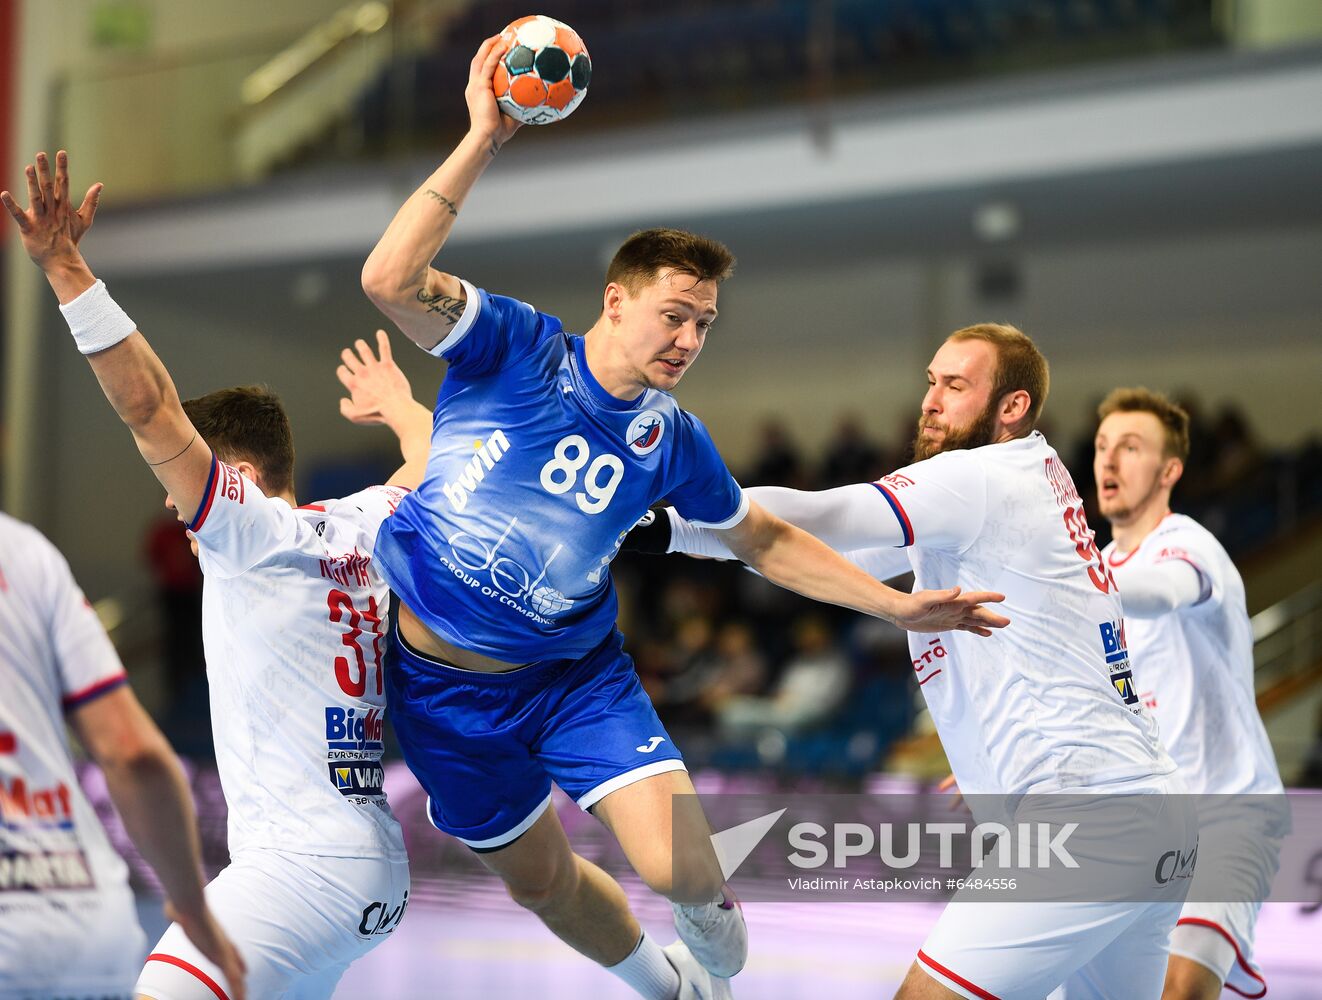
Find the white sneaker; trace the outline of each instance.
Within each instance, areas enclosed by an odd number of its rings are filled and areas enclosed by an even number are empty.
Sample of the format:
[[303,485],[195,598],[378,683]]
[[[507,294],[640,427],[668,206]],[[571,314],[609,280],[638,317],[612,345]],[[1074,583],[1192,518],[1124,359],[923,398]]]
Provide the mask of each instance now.
[[698,906],[672,904],[676,928],[679,936],[697,961],[714,976],[725,979],[732,977],[744,967],[748,953],[748,936],[741,906],[728,886],[722,886],[723,897],[721,901]]
[[677,941],[662,949],[680,976],[680,987],[677,1000],[732,1000],[733,995],[729,980],[714,976],[699,964],[684,941]]

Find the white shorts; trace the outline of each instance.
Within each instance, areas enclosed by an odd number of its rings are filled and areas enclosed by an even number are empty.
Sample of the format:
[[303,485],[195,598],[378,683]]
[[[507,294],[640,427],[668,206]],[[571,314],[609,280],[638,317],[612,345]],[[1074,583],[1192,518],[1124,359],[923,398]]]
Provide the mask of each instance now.
[[0,1000],[29,1000],[33,997],[104,998],[130,997],[148,939],[139,926],[133,897],[126,885],[114,885],[96,890],[59,890],[47,893],[23,892],[0,892]]
[[1261,971],[1253,961],[1253,946],[1256,923],[1261,904],[1248,902],[1217,903],[1213,902],[1186,902],[1170,940],[1170,953],[1192,960],[1216,973],[1226,988],[1245,997],[1257,999],[1266,995],[1267,985]]
[[[1110,902],[1075,902],[1053,888],[1070,880],[1059,871],[989,866],[982,871],[983,878],[1014,877],[1020,888],[1038,881],[1028,897],[1000,902],[962,892],[950,902],[918,953],[918,964],[928,975],[961,996],[981,1000],[1040,1000],[1044,997],[1149,1000],[1160,999],[1164,982],[1169,938],[1192,882],[1192,873],[1157,884],[1153,877],[1160,858],[1178,851],[1186,858],[1194,858],[1198,841],[1196,813],[1187,795],[1166,795],[1127,826],[1124,811],[1101,805],[1110,796],[1096,795],[1104,812],[1090,823],[1078,796],[1070,795],[1064,817],[1085,820],[1068,842],[1068,851],[1077,859],[1085,858],[1084,870],[1101,873],[1114,896]],[[1039,807],[1052,796],[1036,796],[1033,819],[1049,817],[1052,807]]]
[[1265,798],[1260,806],[1257,797],[1248,797],[1249,808],[1236,796],[1200,798],[1201,824],[1198,867],[1190,894],[1171,937],[1170,953],[1192,960],[1216,973],[1228,990],[1254,999],[1266,995],[1267,983],[1253,960],[1255,927],[1262,900],[1267,899],[1280,865],[1281,832],[1279,823],[1267,806],[1272,800]]
[[[330,997],[347,966],[377,945],[398,926],[407,905],[409,885],[408,862],[377,859],[321,857],[264,849],[242,851],[205,889],[208,904],[241,953],[247,968],[247,990],[250,997],[308,1000]],[[155,1000],[227,1000],[229,987],[218,968],[201,954],[177,924],[172,924],[152,950],[137,982],[136,991]]]

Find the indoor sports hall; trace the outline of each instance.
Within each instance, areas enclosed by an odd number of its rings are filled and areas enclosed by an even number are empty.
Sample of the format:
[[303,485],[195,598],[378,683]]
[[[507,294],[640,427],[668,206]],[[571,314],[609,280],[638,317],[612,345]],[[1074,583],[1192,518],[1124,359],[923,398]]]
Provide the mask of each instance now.
[[[399,207],[466,133],[469,63],[482,40],[537,12],[573,27],[587,52],[571,74],[579,104],[517,131],[454,217],[441,269],[587,331],[602,312],[602,280],[616,247],[638,229],[673,226],[722,241],[738,258],[698,364],[673,394],[707,429],[738,484],[815,491],[871,482],[910,465],[932,357],[953,330],[989,322],[1026,331],[1050,361],[1050,394],[1037,425],[1078,490],[1078,555],[1122,571],[1099,465],[1099,405],[1116,386],[1148,386],[1187,413],[1187,454],[1169,502],[1213,537],[1242,579],[1255,704],[1293,817],[1247,958],[1224,929],[1238,969],[1276,1000],[1322,997],[1322,197],[1322,3],[1298,0],[568,0],[536,9],[518,0],[0,0],[0,185],[26,206],[25,167],[38,151],[68,150],[71,197],[105,184],[81,252],[161,358],[184,399],[227,386],[266,384],[283,399],[297,444],[296,496],[311,504],[383,483],[400,462],[394,436],[341,417],[340,349],[383,328],[417,399],[431,409],[447,363],[414,346],[363,292],[363,265]],[[715,850],[749,926],[748,965],[730,982],[735,996],[767,1000],[891,998],[960,882],[925,854],[916,865],[885,862],[891,825],[967,819],[927,697],[946,650],[876,619],[781,590],[736,562],[645,554],[626,541],[612,565],[625,648],[716,829]],[[0,511],[39,529],[64,556],[122,659],[132,688],[182,760],[196,806],[207,877],[230,862],[209,690],[201,633],[203,577],[174,511],[101,393],[8,213],[0,213]],[[510,897],[472,850],[430,824],[427,795],[404,761],[388,710],[371,776],[337,774],[344,794],[383,791],[402,827],[412,874],[406,912],[364,911],[362,933],[382,939],[344,973],[332,995],[345,998],[633,997],[632,989],[562,943]],[[575,851],[618,879],[645,931],[663,945],[674,939],[669,902],[649,891],[606,828],[557,787],[550,799]],[[160,884],[117,815],[104,777],[74,744],[78,778],[126,866],[147,941],[166,929]],[[0,710],[0,860],[15,865],[30,810]],[[1111,681],[1133,711],[1162,712],[1130,622],[1134,677]],[[381,662],[385,625],[355,622],[335,657]],[[1229,768],[1249,751],[1213,718],[1197,753]],[[485,547],[470,586],[503,589],[516,580]],[[592,465],[580,508],[601,510],[616,488]],[[469,497],[502,457],[476,440]],[[520,573],[538,616],[562,613],[557,596]],[[0,867],[0,923],[18,918],[16,885]],[[1192,556],[1168,549],[1206,587],[1194,604],[1223,598]],[[823,825],[815,853],[789,821],[801,812]],[[1198,876],[1233,867],[1204,844]],[[0,604],[17,570],[0,550]],[[1198,681],[1177,696],[1196,714],[1205,691]],[[1020,691],[1023,715],[1035,712],[1040,691]],[[0,701],[13,704],[13,677],[0,673]],[[964,996],[995,995],[956,976]]]

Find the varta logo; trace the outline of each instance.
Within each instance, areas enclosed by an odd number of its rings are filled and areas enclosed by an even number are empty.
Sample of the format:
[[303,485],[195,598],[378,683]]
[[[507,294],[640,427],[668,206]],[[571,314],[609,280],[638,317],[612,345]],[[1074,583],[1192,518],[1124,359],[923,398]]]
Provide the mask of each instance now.
[[383,796],[384,771],[378,761],[367,759],[328,763],[328,767],[332,784],[343,796]]
[[456,513],[464,510],[471,494],[475,493],[484,479],[486,472],[491,471],[511,446],[505,434],[500,430],[496,430],[486,442],[474,441],[474,449],[476,453],[463,470],[455,483],[447,482],[442,486],[452,508]]

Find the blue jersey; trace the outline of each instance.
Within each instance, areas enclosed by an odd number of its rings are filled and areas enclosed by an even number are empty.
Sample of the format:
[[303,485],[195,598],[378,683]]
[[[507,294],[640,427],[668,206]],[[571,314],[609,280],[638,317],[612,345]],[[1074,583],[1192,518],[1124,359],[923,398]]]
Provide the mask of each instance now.
[[397,595],[438,636],[458,647],[508,662],[580,657],[595,648],[613,627],[618,606],[608,567],[626,533],[654,502],[665,497],[688,519],[721,529],[739,523],[748,505],[701,422],[680,408],[668,393],[649,389],[633,402],[614,398],[596,381],[586,365],[583,338],[564,333],[559,320],[518,301],[465,285],[469,300],[459,324],[436,350],[450,365],[438,398],[425,480],[382,526],[375,553],[379,568]]

